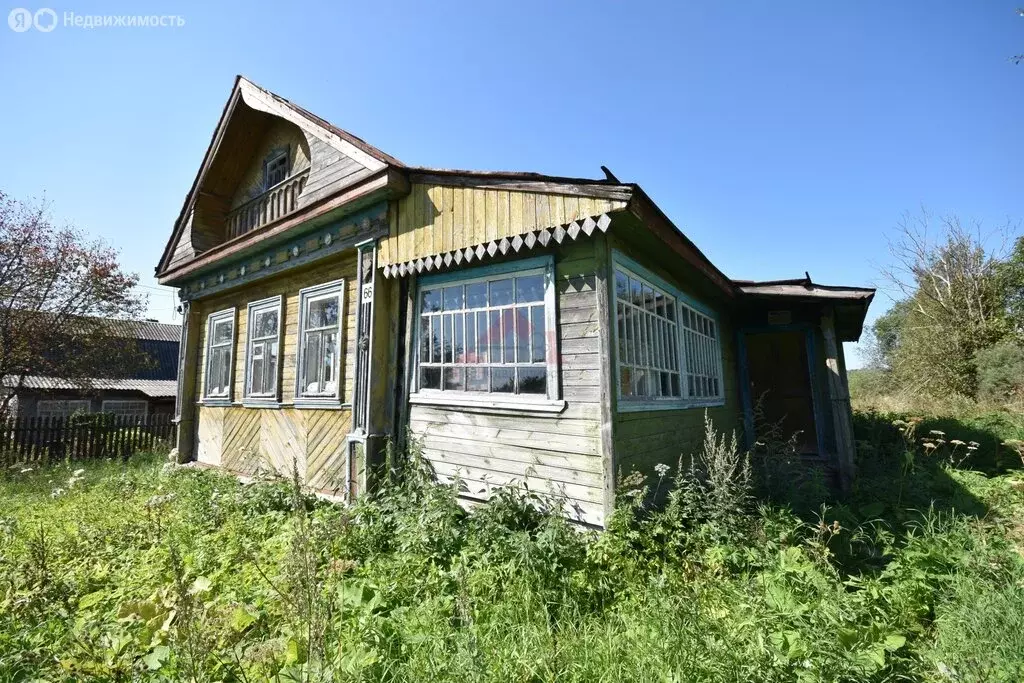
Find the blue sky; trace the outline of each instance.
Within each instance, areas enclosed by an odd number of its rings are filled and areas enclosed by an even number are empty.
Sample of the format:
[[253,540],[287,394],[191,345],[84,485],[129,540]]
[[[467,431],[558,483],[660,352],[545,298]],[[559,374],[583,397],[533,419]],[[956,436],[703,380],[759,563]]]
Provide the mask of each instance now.
[[[599,178],[604,163],[622,180],[638,182],[717,265],[732,277],[764,279],[801,276],[808,269],[816,281],[871,286],[887,258],[886,239],[904,211],[955,213],[991,226],[1023,218],[1024,66],[1011,65],[1009,56],[1024,52],[1024,19],[1015,15],[1015,1],[707,2],[326,3],[210,2],[51,4],[59,18],[55,31],[17,33],[0,24],[0,127],[7,164],[0,164],[0,188],[17,197],[47,196],[56,215],[119,247],[125,265],[153,287],[152,273],[237,73],[243,74],[411,164],[459,168],[528,170]],[[181,28],[112,27],[88,29],[62,25],[66,12],[84,15],[178,14],[186,21]],[[170,321],[173,296],[152,288],[151,315]],[[872,310],[873,318],[890,304],[882,292]]]

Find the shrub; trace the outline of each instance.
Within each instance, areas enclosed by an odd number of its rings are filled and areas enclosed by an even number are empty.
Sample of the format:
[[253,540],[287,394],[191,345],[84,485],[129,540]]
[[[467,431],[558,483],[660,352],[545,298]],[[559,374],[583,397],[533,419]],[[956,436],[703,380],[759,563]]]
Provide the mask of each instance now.
[[980,399],[998,402],[1004,402],[1016,400],[1024,400],[1024,347],[1012,341],[1003,341],[978,352],[975,357],[978,375],[978,395]]

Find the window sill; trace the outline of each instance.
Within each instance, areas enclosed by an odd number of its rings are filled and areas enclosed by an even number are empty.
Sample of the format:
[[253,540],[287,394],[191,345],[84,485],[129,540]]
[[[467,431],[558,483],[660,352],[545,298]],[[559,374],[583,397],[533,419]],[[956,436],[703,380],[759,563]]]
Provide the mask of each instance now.
[[507,399],[479,398],[470,396],[458,395],[447,396],[441,395],[412,394],[409,398],[409,404],[445,407],[457,407],[474,408],[482,410],[496,410],[522,412],[533,412],[560,413],[566,408],[566,400],[553,400],[545,398],[529,399]]
[[343,403],[336,399],[318,399],[305,397],[307,398],[296,398],[290,406],[299,409],[339,410],[352,408],[350,403]]
[[696,408],[720,407],[725,405],[725,399],[690,400],[680,401],[634,400],[618,399],[618,412],[647,412],[677,410],[684,410]]
[[268,398],[264,399],[256,398],[247,398],[242,401],[242,407],[247,408],[278,408],[282,407],[282,403],[274,398]]
[[211,407],[231,407],[233,404],[230,398],[203,398],[199,405]]

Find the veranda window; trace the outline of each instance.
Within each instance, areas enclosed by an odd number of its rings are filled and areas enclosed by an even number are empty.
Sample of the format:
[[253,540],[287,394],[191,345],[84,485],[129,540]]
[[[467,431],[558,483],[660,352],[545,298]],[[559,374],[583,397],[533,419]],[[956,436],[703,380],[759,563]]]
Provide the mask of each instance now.
[[247,351],[245,398],[273,400],[277,397],[281,303],[280,296],[248,304]]
[[300,297],[300,329],[297,396],[314,399],[339,399],[339,393],[341,321],[343,317],[343,301],[344,281],[338,281],[302,290]]
[[720,330],[715,318],[697,309],[699,305],[624,256],[616,254],[615,277],[616,344],[619,402],[619,410],[640,410],[664,408],[679,408],[720,402],[724,396],[722,374]]
[[721,365],[720,361],[721,355],[718,326],[714,320],[682,304],[681,315],[686,362],[686,387],[688,396],[697,399],[713,399],[722,397]]
[[625,398],[680,398],[682,394],[680,373],[679,338],[676,316],[676,298],[634,273],[619,267],[615,271],[616,294],[616,317],[618,348],[620,397]]
[[209,315],[207,327],[207,356],[204,386],[204,394],[207,399],[230,399],[234,338],[234,325],[235,313],[234,308]]
[[56,418],[65,418],[78,413],[90,413],[90,400],[41,400],[37,402],[36,411],[37,416],[41,417]]
[[102,404],[101,412],[124,417],[145,417],[148,412],[148,402],[139,400],[104,400]]
[[426,279],[419,293],[417,386],[420,393],[458,394],[467,397],[547,396],[555,399],[557,366],[552,345],[555,323],[552,259],[544,258],[517,264],[504,264],[502,271],[473,276],[473,269],[460,273],[457,279]]

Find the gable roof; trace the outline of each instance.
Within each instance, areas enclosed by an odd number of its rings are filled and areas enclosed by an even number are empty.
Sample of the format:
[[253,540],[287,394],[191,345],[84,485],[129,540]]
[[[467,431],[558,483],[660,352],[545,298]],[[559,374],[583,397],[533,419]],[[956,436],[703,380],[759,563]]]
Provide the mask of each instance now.
[[199,169],[178,215],[170,238],[165,246],[156,270],[158,274],[168,269],[173,251],[181,236],[200,189],[213,163],[232,117],[240,103],[256,111],[279,117],[296,125],[304,132],[319,139],[357,161],[371,171],[379,171],[388,167],[406,168],[402,162],[346,131],[335,126],[290,101],[271,92],[241,75],[237,75],[230,95],[223,109]]

